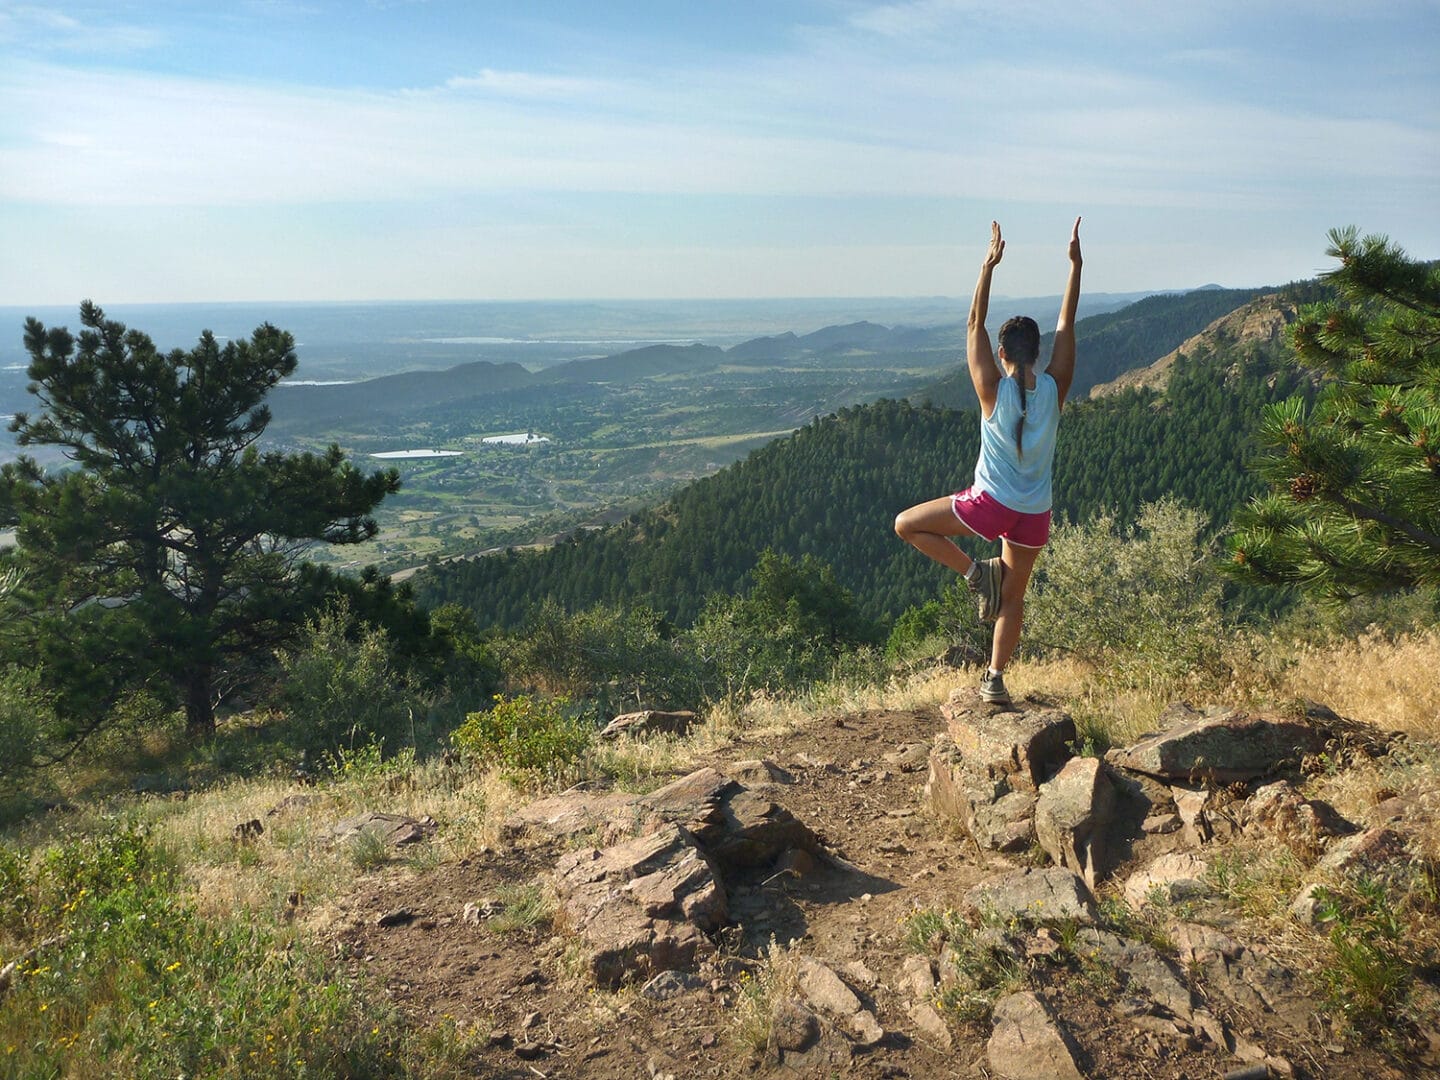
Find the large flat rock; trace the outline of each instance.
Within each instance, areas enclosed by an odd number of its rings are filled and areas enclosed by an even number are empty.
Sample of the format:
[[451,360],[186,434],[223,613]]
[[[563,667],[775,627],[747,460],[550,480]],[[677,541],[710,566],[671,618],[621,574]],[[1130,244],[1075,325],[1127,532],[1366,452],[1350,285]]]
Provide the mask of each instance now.
[[1008,1080],[1085,1080],[1077,1062],[1073,1042],[1037,995],[1028,990],[1000,998],[995,1004],[992,1015],[994,1029],[986,1049],[988,1062],[995,1074]]
[[1030,923],[1072,920],[1084,926],[1093,926],[1098,918],[1094,898],[1082,879],[1072,871],[1061,867],[1025,868],[999,875],[974,886],[964,895],[965,904],[975,910],[993,915],[1003,922],[1016,921]]
[[1127,747],[1110,750],[1107,762],[1168,781],[1226,784],[1263,777],[1288,764],[1298,764],[1304,756],[1322,751],[1327,739],[1323,731],[1307,719],[1264,716],[1239,710],[1218,708],[1200,712],[1182,703],[1169,707],[1160,718],[1163,729]]
[[974,689],[961,689],[953,692],[941,708],[951,739],[968,764],[997,778],[1007,777],[1012,788],[1034,791],[1044,781],[1054,775],[1071,755],[1070,746],[1077,738],[1073,719],[1061,709],[1027,705],[1002,711],[983,701]]

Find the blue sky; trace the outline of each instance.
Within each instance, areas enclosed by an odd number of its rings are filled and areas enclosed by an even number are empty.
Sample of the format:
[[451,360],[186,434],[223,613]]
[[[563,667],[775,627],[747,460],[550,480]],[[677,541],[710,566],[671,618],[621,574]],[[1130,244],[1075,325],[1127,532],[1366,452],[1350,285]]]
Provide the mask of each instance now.
[[1440,0],[1155,3],[1130,0],[611,2],[404,0],[50,3],[0,2],[0,305],[187,301],[968,295],[993,217],[1010,241],[995,289],[1015,297],[1059,292],[1070,221],[1083,214],[1087,289],[1111,291],[1281,283],[1326,269],[1326,230],[1350,224],[1389,235],[1418,257],[1440,256]]

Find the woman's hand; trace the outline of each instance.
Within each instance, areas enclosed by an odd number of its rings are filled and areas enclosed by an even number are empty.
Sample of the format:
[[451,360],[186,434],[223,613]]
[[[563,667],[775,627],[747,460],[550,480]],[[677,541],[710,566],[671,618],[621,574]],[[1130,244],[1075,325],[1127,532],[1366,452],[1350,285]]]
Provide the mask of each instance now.
[[992,221],[992,234],[990,244],[984,260],[984,268],[993,269],[1001,261],[1005,245],[1001,235],[1001,229],[997,222]]
[[[1079,266],[1082,262],[1079,234],[1079,229],[1081,218],[1077,216],[1069,243],[1068,255],[1071,263]],[[997,228],[996,226],[998,236],[998,225]]]

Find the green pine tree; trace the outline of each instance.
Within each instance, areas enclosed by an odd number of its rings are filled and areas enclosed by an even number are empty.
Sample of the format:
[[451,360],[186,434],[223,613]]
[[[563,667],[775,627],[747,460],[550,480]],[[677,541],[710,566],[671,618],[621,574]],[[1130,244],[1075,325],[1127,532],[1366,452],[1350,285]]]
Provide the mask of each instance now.
[[1321,373],[1322,390],[1312,407],[1298,397],[1267,407],[1259,434],[1265,449],[1253,466],[1273,490],[1237,513],[1231,547],[1238,576],[1301,588],[1336,600],[1360,594],[1440,584],[1440,264],[1414,261],[1382,235],[1360,238],[1354,227],[1330,232],[1330,254],[1342,263],[1324,278],[1337,289],[1338,298],[1305,308],[1291,331],[1297,362]]
[[96,304],[82,304],[79,338],[29,318],[25,333],[31,391],[40,403],[36,414],[17,414],[10,426],[20,444],[58,446],[76,467],[47,474],[29,457],[0,471],[0,524],[15,523],[26,587],[38,598],[31,657],[53,683],[72,722],[64,740],[73,744],[101,724],[114,701],[140,688],[169,691],[185,707],[188,733],[203,738],[213,733],[217,689],[229,674],[268,651],[303,620],[306,590],[297,586],[304,548],[313,542],[356,543],[374,535],[373,508],[400,485],[395,470],[363,475],[333,445],[327,454],[260,453],[254,445],[270,418],[263,398],[297,364],[292,337],[268,324],[222,347],[208,331],[192,350],[161,353],[148,336],[107,318]]

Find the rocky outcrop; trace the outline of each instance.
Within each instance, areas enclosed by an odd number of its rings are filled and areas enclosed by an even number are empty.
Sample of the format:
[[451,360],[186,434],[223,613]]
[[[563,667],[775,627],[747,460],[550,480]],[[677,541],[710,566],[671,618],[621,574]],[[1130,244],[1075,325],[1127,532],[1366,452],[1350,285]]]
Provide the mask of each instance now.
[[1048,707],[1013,707],[1002,710],[982,700],[977,691],[965,689],[953,692],[941,708],[951,740],[968,765],[995,779],[1005,778],[1012,789],[1034,791],[1069,759],[1076,734],[1073,719],[1064,711]]
[[697,770],[641,797],[580,789],[536,802],[510,816],[502,831],[511,838],[537,833],[552,838],[590,837],[599,842],[561,856],[552,875],[561,924],[585,944],[595,982],[607,986],[644,979],[669,969],[689,969],[713,947],[707,935],[726,924],[729,915],[726,876],[780,866],[789,873],[804,859],[811,865],[831,858],[816,834],[767,794],[785,772],[767,762],[752,762],[744,773],[768,778],[762,789],[750,789],[710,767]]
[[692,711],[643,710],[615,716],[599,734],[599,738],[608,740],[624,736],[642,736],[658,734],[685,735],[698,723],[698,715]]
[[973,689],[954,692],[941,710],[947,721],[947,732],[937,737],[930,754],[926,796],[931,809],[943,819],[957,821],[981,849],[1018,853],[1030,846],[1035,836],[1035,807],[1039,786],[1060,770],[1070,755],[1069,744],[1076,738],[1073,720],[1061,710],[1020,708],[1001,710],[982,701]]
[[1092,925],[1097,920],[1094,898],[1082,879],[1072,871],[1059,867],[1024,868],[995,876],[970,889],[964,896],[964,906],[1000,923],[1015,922],[1041,923],[1073,920],[1082,925]]
[[434,834],[438,826],[436,821],[427,815],[417,819],[405,815],[375,812],[368,812],[338,822],[326,832],[326,839],[335,842],[352,839],[363,833],[373,834],[388,846],[402,846],[422,842]]
[[1298,765],[1302,758],[1325,748],[1326,734],[1308,720],[1283,717],[1265,717],[1236,709],[1210,709],[1202,712],[1182,703],[1171,706],[1160,718],[1164,729],[1127,747],[1110,751],[1106,760],[1119,767],[1168,781],[1227,785],[1239,781],[1249,781],[1275,772],[1287,764]]
[[713,948],[705,934],[726,921],[726,894],[711,861],[679,827],[671,826],[605,849],[587,848],[568,853],[555,865],[554,884],[562,921],[589,947],[591,973],[600,986],[615,987],[624,981],[646,979],[661,971],[691,968],[699,956]]
[[1098,879],[1108,868],[1109,853],[1105,840],[1114,815],[1116,795],[1104,763],[1094,758],[1077,757],[1070,760],[1052,779],[1041,785],[1035,812],[1036,840],[1057,865],[1070,869],[1081,875],[1090,890],[1094,890]]
[[1129,906],[1138,909],[1157,899],[1162,903],[1171,904],[1207,895],[1211,891],[1205,880],[1210,865],[1202,858],[1192,852],[1177,852],[1162,856],[1147,867],[1137,870],[1125,881],[1123,894]]

